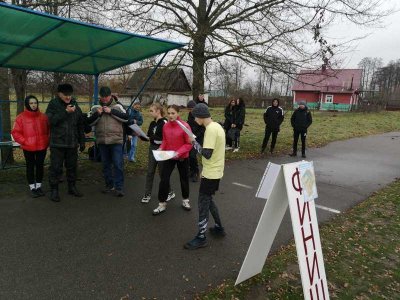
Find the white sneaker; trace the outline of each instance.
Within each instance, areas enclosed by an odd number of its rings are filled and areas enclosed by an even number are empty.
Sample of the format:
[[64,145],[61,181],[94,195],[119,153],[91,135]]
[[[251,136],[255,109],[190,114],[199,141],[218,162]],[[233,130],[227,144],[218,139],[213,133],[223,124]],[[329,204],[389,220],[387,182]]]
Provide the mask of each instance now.
[[175,194],[174,191],[172,191],[168,193],[168,196],[166,200],[167,202],[174,198],[175,198]]
[[182,206],[185,210],[189,210],[187,211],[191,210],[191,205],[190,207],[189,199],[186,199],[182,200]]
[[234,152],[238,152],[240,148],[236,148],[232,151]]
[[148,203],[151,199],[151,195],[149,194],[146,195],[145,194],[141,200],[142,203]]
[[226,146],[225,148],[226,152],[228,150],[232,150],[232,147],[230,146]]
[[157,215],[161,213],[166,211],[166,205],[168,205],[164,202],[160,202],[157,208],[153,210],[153,215]]

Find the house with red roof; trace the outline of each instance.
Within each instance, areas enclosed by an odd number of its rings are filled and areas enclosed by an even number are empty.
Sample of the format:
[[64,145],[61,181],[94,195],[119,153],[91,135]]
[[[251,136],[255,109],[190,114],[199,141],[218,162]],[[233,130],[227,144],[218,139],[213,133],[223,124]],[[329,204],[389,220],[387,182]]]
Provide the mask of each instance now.
[[321,70],[301,70],[294,83],[292,88],[293,96],[293,104],[296,108],[299,101],[305,101],[310,109],[341,111],[350,111],[358,105],[362,74],[362,69],[330,69],[323,66]]

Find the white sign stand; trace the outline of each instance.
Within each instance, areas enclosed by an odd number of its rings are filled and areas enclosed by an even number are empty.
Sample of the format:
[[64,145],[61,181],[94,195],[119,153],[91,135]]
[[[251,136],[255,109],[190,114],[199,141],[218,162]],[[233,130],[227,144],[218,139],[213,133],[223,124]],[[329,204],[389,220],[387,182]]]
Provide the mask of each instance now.
[[314,199],[317,195],[314,172],[312,163],[303,161],[284,165],[269,163],[260,184],[256,197],[267,199],[254,235],[235,284],[236,285],[261,272],[288,205],[289,205],[301,276],[304,295],[304,299],[329,299],[329,296],[320,240]]

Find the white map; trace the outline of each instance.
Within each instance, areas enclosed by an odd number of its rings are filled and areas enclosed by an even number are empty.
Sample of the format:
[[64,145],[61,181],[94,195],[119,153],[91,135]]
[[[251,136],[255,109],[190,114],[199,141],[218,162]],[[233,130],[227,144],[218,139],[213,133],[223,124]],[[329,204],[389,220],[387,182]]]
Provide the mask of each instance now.
[[154,158],[158,161],[164,161],[172,158],[176,156],[177,155],[176,151],[168,151],[156,150],[152,150]]

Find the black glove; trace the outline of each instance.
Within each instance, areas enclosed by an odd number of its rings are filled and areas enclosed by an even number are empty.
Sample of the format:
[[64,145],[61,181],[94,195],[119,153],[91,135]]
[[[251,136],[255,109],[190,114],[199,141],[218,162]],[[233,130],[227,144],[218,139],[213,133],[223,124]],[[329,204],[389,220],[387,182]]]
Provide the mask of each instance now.
[[79,150],[81,152],[83,152],[85,149],[85,143],[81,144],[80,143]]

